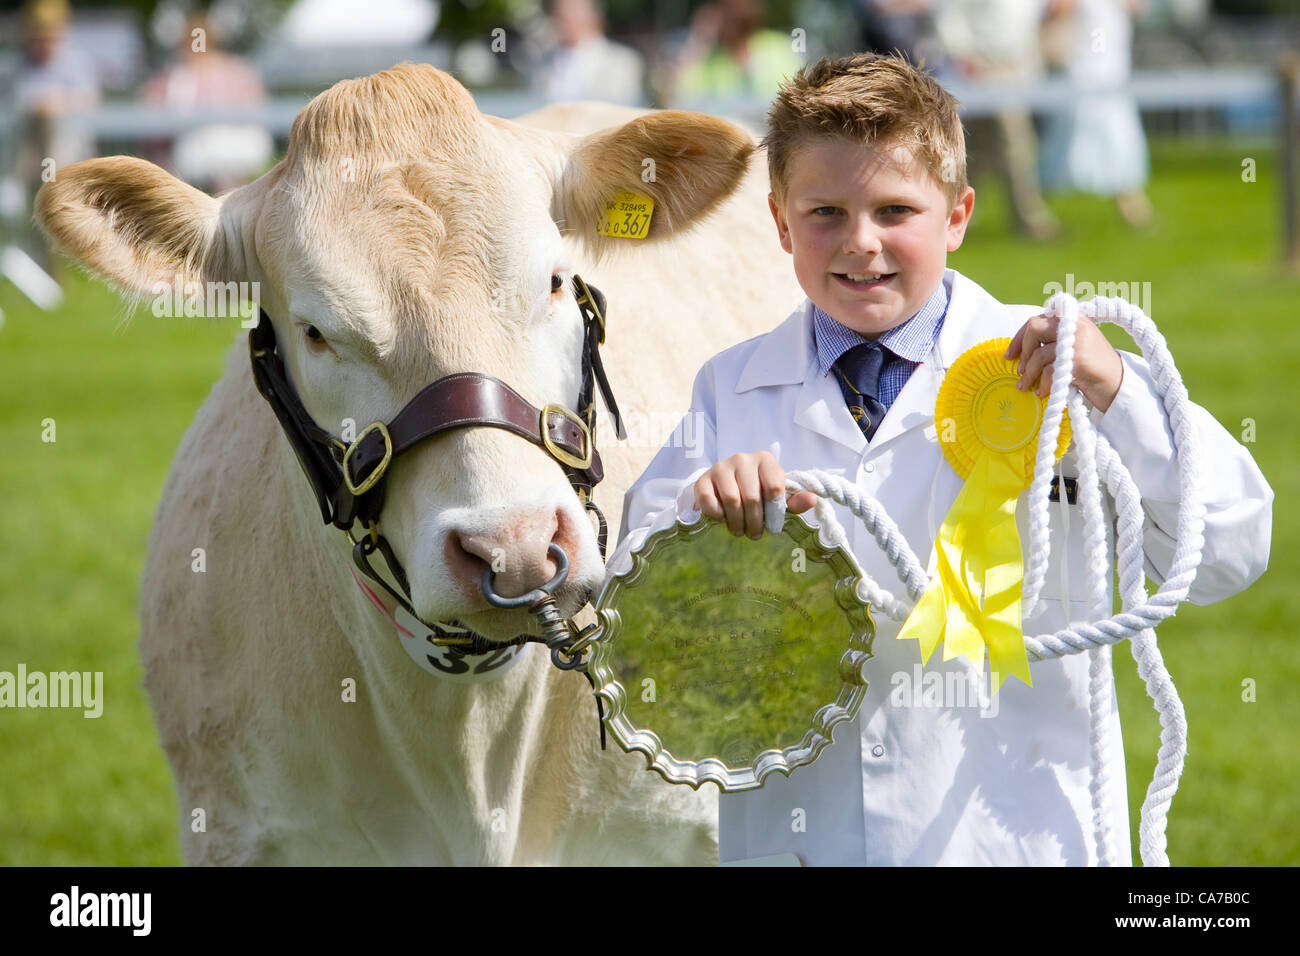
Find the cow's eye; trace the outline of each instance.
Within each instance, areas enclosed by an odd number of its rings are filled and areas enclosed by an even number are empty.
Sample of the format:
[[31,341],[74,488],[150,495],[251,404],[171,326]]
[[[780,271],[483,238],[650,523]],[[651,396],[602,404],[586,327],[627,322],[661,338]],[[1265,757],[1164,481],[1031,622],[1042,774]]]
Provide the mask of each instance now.
[[551,279],[551,290],[552,294],[560,292],[563,287],[563,280],[559,273],[553,273]]
[[313,347],[328,346],[328,342],[316,326],[310,325],[306,325],[304,332],[306,337]]

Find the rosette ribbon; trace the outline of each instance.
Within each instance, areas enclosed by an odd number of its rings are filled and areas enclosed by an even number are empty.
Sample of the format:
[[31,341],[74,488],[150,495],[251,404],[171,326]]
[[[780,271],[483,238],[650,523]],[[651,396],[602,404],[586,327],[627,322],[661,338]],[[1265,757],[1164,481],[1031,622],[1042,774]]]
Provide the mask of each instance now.
[[[942,642],[945,661],[964,655],[982,671],[986,647],[997,688],[1011,674],[1032,686],[1022,629],[1021,606],[1024,560],[1015,514],[1018,497],[1032,479],[1039,427],[1047,400],[1015,388],[1019,377],[1016,364],[1002,358],[1011,339],[985,341],[964,353],[948,372],[936,402],[935,418],[946,459],[965,481],[941,527],[934,546],[938,573],[899,631],[899,640],[918,639],[922,662],[927,663]],[[1068,421],[1063,421],[1057,451],[1058,459],[1069,443]]]

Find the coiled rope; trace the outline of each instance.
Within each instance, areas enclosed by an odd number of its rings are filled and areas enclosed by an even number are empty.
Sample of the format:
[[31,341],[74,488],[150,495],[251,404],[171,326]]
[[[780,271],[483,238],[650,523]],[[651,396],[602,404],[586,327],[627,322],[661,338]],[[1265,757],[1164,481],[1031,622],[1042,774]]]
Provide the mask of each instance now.
[[[1113,706],[1109,647],[1126,638],[1162,727],[1156,768],[1141,809],[1138,844],[1144,866],[1168,866],[1166,830],[1168,812],[1183,769],[1187,737],[1186,714],[1157,646],[1154,627],[1172,615],[1186,598],[1201,562],[1206,508],[1200,487],[1201,457],[1188,395],[1163,336],[1140,308],[1120,298],[1095,298],[1083,304],[1062,292],[1047,302],[1046,315],[1059,319],[1052,382],[1039,436],[1034,476],[1029,489],[1029,545],[1023,588],[1023,618],[1028,619],[1037,609],[1049,562],[1049,493],[1062,417],[1068,407],[1078,461],[1090,614],[1109,607],[1112,599],[1101,491],[1103,483],[1114,504],[1121,612],[1098,621],[1073,622],[1055,633],[1024,637],[1028,659],[1037,661],[1085,652],[1089,653],[1091,794],[1098,864],[1114,863],[1107,799],[1108,776],[1104,724]],[[1174,556],[1165,581],[1153,595],[1146,592],[1143,553],[1143,515],[1138,488],[1109,441],[1092,426],[1082,394],[1072,387],[1075,333],[1079,317],[1118,324],[1133,338],[1148,362],[1161,406],[1173,432],[1180,484]],[[881,504],[853,482],[818,470],[788,472],[787,489],[811,491],[818,498],[815,511],[826,544],[848,543],[830,502],[837,502],[862,520],[897,572],[907,597],[899,599],[864,573],[858,584],[858,597],[902,623],[930,583],[923,566]]]

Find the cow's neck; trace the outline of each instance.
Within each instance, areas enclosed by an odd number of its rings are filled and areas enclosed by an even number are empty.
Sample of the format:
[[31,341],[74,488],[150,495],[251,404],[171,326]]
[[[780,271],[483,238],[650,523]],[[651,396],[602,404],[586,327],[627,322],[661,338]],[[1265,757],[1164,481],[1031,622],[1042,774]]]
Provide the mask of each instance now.
[[[349,675],[355,678],[355,699],[311,716],[328,724],[311,729],[325,759],[351,767],[352,783],[366,779],[365,790],[391,795],[380,835],[368,829],[368,840],[388,863],[435,857],[447,862],[549,862],[531,857],[532,847],[554,847],[552,828],[583,783],[570,773],[581,756],[594,757],[598,734],[589,689],[581,675],[555,670],[544,645],[527,645],[523,659],[499,680],[471,685],[455,684],[424,672],[405,654],[392,623],[373,606],[353,578],[349,541],[336,529],[323,525],[307,484],[287,443],[277,435],[281,459],[276,474],[289,477],[284,491],[292,502],[294,555],[287,563],[302,568],[311,579],[304,591],[325,610],[336,633],[318,637],[332,646],[339,689]],[[328,789],[318,787],[325,802],[334,800]]]

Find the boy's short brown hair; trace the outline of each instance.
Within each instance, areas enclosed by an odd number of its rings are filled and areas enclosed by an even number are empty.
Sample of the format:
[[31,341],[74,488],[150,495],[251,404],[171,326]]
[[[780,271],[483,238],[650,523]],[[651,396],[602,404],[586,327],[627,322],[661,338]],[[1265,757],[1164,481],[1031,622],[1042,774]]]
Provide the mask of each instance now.
[[865,53],[839,58],[823,58],[814,65],[805,67],[781,86],[768,113],[768,131],[761,144],[766,148],[772,192],[779,204],[784,202],[791,158],[810,139],[844,137],[872,147],[905,146],[930,172],[947,196],[949,212],[966,188],[966,151],[957,100],[927,73],[898,57]]

